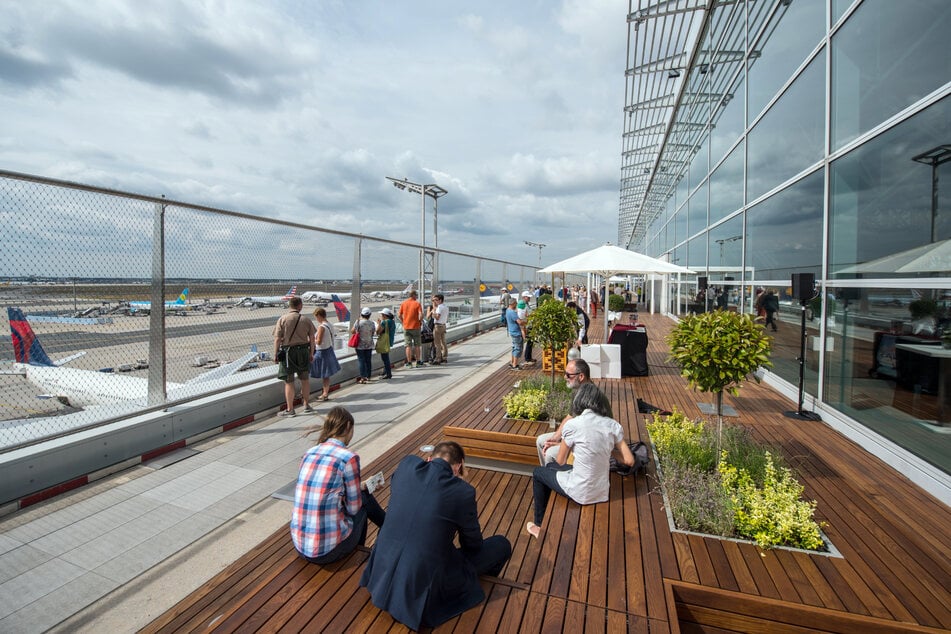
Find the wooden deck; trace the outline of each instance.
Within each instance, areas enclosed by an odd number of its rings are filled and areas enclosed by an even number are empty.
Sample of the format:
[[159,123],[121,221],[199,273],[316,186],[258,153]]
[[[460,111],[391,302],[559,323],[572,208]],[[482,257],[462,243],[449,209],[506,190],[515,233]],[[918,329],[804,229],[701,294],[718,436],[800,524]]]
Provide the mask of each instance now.
[[[792,404],[767,387],[749,383],[738,396],[725,399],[755,435],[775,446],[798,471],[808,496],[818,501],[818,518],[826,523],[824,530],[841,557],[778,549],[765,551],[754,545],[670,531],[652,464],[646,477],[612,477],[610,502],[582,507],[553,495],[540,541],[528,537],[523,527],[531,517],[531,480],[523,475],[471,468],[468,478],[479,492],[480,516],[485,534],[504,533],[513,543],[513,556],[499,579],[483,578],[487,601],[437,628],[438,632],[499,632],[580,631],[590,632],[773,631],[947,631],[951,626],[951,511],[901,475],[820,422],[800,422],[782,416]],[[364,549],[329,567],[307,564],[296,555],[285,527],[153,622],[145,631],[276,631],[403,632],[407,629],[373,606],[358,581],[367,554]],[[644,415],[638,414],[634,395],[663,408],[678,407],[692,416],[700,416],[695,404],[710,397],[690,391],[667,357],[663,338],[673,324],[660,316],[644,316],[649,332],[650,376],[599,381],[613,401],[616,416],[634,437],[647,438]],[[513,431],[502,427],[502,396],[520,373],[502,369],[364,469],[391,473],[401,457],[441,438],[443,425]],[[523,435],[545,431],[540,427],[514,430]],[[386,506],[389,489],[385,486],[379,500]],[[371,528],[368,545],[376,538]]]

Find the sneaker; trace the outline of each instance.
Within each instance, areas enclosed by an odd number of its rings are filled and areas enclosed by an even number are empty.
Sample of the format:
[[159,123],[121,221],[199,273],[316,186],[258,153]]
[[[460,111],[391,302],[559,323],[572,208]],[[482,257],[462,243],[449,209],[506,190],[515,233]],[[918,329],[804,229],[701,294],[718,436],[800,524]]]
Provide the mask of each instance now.
[[315,409],[308,404],[302,410],[306,413],[311,413],[315,412]]
[[279,412],[278,412],[277,416],[282,418],[287,417],[294,417],[296,416],[296,412],[292,409],[293,410],[283,410]]

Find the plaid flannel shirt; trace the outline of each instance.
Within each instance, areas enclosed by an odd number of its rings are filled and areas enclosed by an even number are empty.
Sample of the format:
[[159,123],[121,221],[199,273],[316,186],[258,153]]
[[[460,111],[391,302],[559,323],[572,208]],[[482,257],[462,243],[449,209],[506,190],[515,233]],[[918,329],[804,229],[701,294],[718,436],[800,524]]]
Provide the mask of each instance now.
[[302,460],[295,492],[295,500],[290,527],[292,539],[297,550],[306,556],[318,557],[327,553],[348,536],[353,529],[352,517],[361,507],[360,476],[359,456],[348,450],[341,441],[333,438],[310,449]]

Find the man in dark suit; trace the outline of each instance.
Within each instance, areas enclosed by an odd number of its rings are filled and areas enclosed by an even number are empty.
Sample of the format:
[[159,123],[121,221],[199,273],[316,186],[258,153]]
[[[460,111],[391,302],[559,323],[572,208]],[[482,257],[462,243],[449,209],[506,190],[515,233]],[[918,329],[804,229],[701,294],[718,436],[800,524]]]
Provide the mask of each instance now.
[[[511,544],[504,536],[498,535],[483,539],[479,523],[475,489],[463,480],[465,455],[461,446],[454,442],[442,442],[435,446],[429,462],[411,454],[401,461],[391,479],[392,489],[385,523],[380,531],[360,582],[370,592],[373,604],[410,628],[435,627],[483,601],[485,597],[478,580],[479,574],[498,575],[511,555]],[[458,532],[460,548],[455,547],[453,539]]]

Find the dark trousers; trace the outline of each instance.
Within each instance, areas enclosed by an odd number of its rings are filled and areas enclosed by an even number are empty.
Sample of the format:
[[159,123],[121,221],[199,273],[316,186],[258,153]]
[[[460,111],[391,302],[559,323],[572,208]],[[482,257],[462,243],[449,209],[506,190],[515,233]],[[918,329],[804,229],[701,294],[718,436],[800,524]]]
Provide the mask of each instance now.
[[557,471],[565,471],[573,469],[572,465],[559,465],[553,461],[542,467],[536,467],[533,472],[534,523],[538,526],[542,523],[549,499],[552,491],[566,497],[567,495],[558,483],[556,475]]
[[302,555],[303,558],[313,563],[324,565],[341,559],[349,554],[359,545],[364,545],[368,526],[368,519],[379,527],[383,525],[385,518],[385,512],[376,500],[373,495],[364,490],[361,490],[362,506],[353,517],[353,528],[350,534],[329,552],[317,557],[309,557]]
[[528,362],[532,361],[533,346],[533,342],[531,338],[527,336],[524,351],[524,361]]
[[498,576],[512,554],[511,544],[507,538],[500,534],[484,539],[481,550],[477,553],[466,556],[479,575],[485,575]]
[[370,378],[372,367],[372,359],[373,349],[356,349],[360,376],[366,378]]
[[392,376],[391,370],[391,366],[389,353],[381,353],[381,359],[383,364],[384,370],[383,376],[388,378]]

